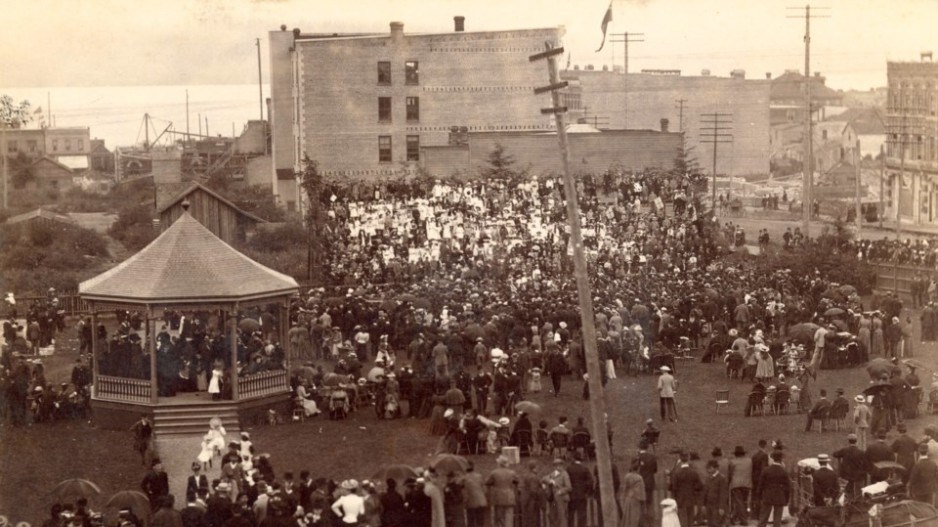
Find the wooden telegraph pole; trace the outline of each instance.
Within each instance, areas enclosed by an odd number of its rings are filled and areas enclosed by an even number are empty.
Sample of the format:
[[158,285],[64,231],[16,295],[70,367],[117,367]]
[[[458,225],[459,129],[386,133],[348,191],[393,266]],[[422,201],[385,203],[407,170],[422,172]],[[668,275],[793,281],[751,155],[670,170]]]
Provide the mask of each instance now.
[[602,385],[591,294],[581,230],[580,218],[575,180],[569,168],[569,154],[564,115],[567,109],[561,105],[559,90],[565,88],[568,83],[560,80],[556,58],[564,53],[563,47],[554,48],[547,42],[546,51],[528,57],[531,62],[547,59],[550,85],[534,89],[536,95],[551,91],[552,107],[540,110],[542,114],[554,114],[563,168],[564,191],[566,200],[567,218],[570,228],[570,242],[573,248],[573,257],[583,333],[583,343],[588,374],[589,400],[592,434],[595,439],[597,467],[604,526],[615,527],[618,522],[618,515],[613,488],[611,465],[611,452],[606,432],[604,391]]

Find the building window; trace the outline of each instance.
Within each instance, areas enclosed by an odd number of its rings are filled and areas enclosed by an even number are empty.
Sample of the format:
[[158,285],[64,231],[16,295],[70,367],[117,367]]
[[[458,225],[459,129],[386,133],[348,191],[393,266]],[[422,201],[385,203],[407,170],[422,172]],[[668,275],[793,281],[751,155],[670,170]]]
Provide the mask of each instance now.
[[82,139],[78,139],[77,142],[77,149],[78,151],[82,151],[84,148]]
[[420,120],[419,101],[419,97],[406,97],[406,117],[407,121],[413,121],[415,122]]
[[407,161],[419,161],[419,156],[420,144],[419,135],[408,135],[406,139],[406,149]]
[[72,147],[72,143],[71,139],[65,139],[65,147],[66,151],[71,151]]
[[391,62],[387,61],[379,61],[377,65],[378,85],[391,85]]
[[391,136],[384,135],[378,137],[379,145],[379,163],[388,163],[392,162],[392,147]]
[[28,152],[33,153],[37,152],[38,144],[36,140],[28,140],[27,143],[27,148]]
[[392,122],[392,110],[391,97],[378,97],[378,118],[379,122]]
[[8,142],[8,152],[13,153],[17,152],[18,150],[17,140],[11,140],[9,141]]
[[53,139],[52,142],[52,150],[55,151],[53,152],[58,151],[59,143],[57,139]]
[[408,85],[415,85],[419,84],[419,63],[416,61],[406,61],[405,64],[405,83]]

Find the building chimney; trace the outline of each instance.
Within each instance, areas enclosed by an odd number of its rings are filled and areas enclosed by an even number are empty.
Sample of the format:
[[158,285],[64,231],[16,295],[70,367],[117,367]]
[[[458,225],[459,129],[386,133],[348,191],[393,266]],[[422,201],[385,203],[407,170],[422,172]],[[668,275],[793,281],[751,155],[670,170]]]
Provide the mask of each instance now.
[[730,74],[731,78],[738,79],[745,79],[745,70],[741,69],[735,69],[730,72]]
[[707,77],[710,76],[711,73],[709,69],[702,69],[701,72],[701,76]]
[[454,30],[457,32],[464,32],[465,28],[465,16],[454,16]]
[[920,58],[921,62],[932,62],[933,60],[932,51],[924,51],[920,53]]
[[772,78],[772,74],[771,72],[767,72],[765,73],[765,77],[767,80],[771,80]]
[[661,118],[663,119],[660,119],[660,128],[661,132],[668,132],[669,130],[669,119],[665,118]]
[[399,40],[403,38],[403,32],[404,26],[403,22],[394,21],[390,23],[390,31],[392,40]]
[[286,31],[287,27],[285,24],[283,24],[280,26],[280,30],[282,31]]
[[815,73],[814,71],[814,77],[816,78],[820,78],[821,76],[821,72],[816,71]]

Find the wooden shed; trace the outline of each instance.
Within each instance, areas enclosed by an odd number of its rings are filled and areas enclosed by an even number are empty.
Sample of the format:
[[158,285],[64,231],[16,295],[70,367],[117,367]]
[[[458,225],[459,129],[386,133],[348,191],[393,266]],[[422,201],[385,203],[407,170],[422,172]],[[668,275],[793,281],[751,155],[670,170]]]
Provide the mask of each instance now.
[[191,185],[160,208],[158,212],[161,231],[167,230],[184,212],[183,202],[188,201],[189,205],[188,213],[214,234],[229,244],[243,241],[255,232],[258,223],[267,223],[265,220],[239,208],[233,203],[214,191],[196,182]]

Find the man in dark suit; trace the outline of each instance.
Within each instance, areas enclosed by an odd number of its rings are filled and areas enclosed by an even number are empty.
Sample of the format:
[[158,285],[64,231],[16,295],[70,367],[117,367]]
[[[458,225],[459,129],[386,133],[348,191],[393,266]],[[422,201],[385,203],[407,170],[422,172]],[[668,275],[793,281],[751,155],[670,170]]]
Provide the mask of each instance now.
[[214,493],[207,501],[207,511],[205,519],[210,527],[219,527],[232,517],[233,513],[232,504],[232,500],[230,496],[231,486],[226,482],[220,482],[217,486]]
[[896,428],[900,434],[892,443],[891,448],[896,456],[896,462],[905,467],[906,471],[904,478],[907,484],[908,477],[915,463],[918,443],[907,434],[907,428],[905,423],[899,423]]
[[653,518],[653,508],[659,502],[654,499],[655,479],[658,468],[656,456],[648,451],[648,443],[642,439],[639,444],[639,451],[637,458],[639,465],[638,473],[643,478],[645,493],[645,498],[643,505],[642,517],[646,519]]
[[195,491],[187,492],[187,503],[181,512],[181,518],[184,527],[207,527],[207,523],[205,519],[207,508],[204,503],[200,502]]
[[760,481],[761,495],[761,507],[758,527],[765,527],[769,517],[772,513],[774,527],[781,527],[781,519],[784,506],[788,505],[791,497],[791,485],[788,475],[781,464],[783,456],[781,451],[773,451],[770,457],[770,463],[762,472]]
[[938,489],[938,465],[928,457],[929,444],[920,444],[919,449],[920,458],[914,465],[910,473],[908,485],[909,496],[914,500],[926,503],[934,503],[935,494]]
[[807,414],[807,419],[805,428],[805,432],[811,432],[813,420],[821,420],[822,432],[824,429],[824,424],[823,420],[827,418],[830,412],[832,405],[829,399],[827,399],[827,394],[826,390],[822,389],[819,391],[820,397],[818,400]]
[[707,464],[708,478],[705,485],[703,495],[703,505],[706,506],[708,527],[721,527],[724,523],[724,516],[728,508],[729,499],[728,484],[727,478],[720,471],[719,462],[715,459],[710,459]]
[[890,445],[886,443],[886,439],[887,435],[885,430],[881,429],[876,432],[877,440],[868,446],[865,452],[871,477],[871,482],[874,483],[885,480],[890,472],[889,470],[880,470],[875,467],[875,463],[886,461],[895,461],[895,454]]
[[838,460],[839,466],[839,476],[848,481],[846,492],[847,496],[851,498],[859,495],[861,489],[865,484],[869,468],[868,460],[864,452],[857,447],[857,436],[854,434],[848,434],[848,446],[838,450],[833,453],[833,457]]
[[839,478],[829,464],[830,458],[827,454],[819,454],[818,457],[820,468],[814,472],[812,477],[813,483],[813,495],[814,505],[821,506],[829,505],[840,496],[840,491]]
[[187,480],[187,496],[191,493],[196,494],[200,488],[208,489],[209,483],[206,475],[200,473],[201,471],[201,463],[196,461],[192,463],[191,467],[192,473]]
[[587,523],[587,501],[593,490],[593,477],[589,469],[582,464],[584,457],[583,453],[579,452],[574,452],[574,462],[567,466],[567,472],[569,476],[571,487],[569,495],[568,515],[569,527],[586,527]]
[[769,458],[766,450],[767,442],[764,438],[758,441],[758,450],[752,456],[752,494],[751,505],[753,517],[759,518],[761,502],[761,489],[760,485],[762,472],[769,462]]
[[141,483],[141,489],[148,497],[151,505],[151,509],[155,512],[161,506],[161,497],[169,495],[169,488],[168,477],[164,470],[161,462],[159,458],[154,458],[151,462],[151,470],[146,474]]
[[679,517],[681,525],[690,525],[689,520],[694,517],[694,508],[697,502],[697,494],[703,490],[703,484],[697,471],[690,466],[689,461],[689,454],[683,451],[680,455],[680,460],[678,465],[671,477],[670,488],[671,493],[677,504]]

